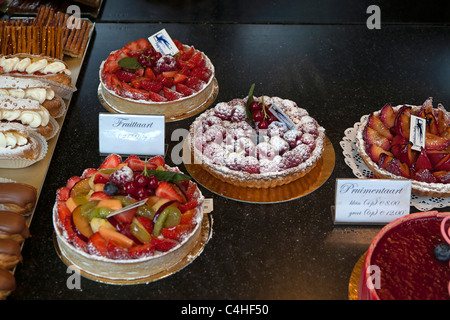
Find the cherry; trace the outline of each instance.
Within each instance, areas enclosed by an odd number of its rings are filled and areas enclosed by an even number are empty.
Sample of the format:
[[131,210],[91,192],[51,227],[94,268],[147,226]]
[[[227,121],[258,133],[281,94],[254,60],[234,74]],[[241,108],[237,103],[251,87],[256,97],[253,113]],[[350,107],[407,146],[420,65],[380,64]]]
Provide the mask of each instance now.
[[147,198],[147,188],[143,187],[138,187],[133,194],[138,200],[141,200]]
[[128,194],[132,195],[134,194],[136,190],[136,186],[134,182],[132,181],[127,182],[124,186],[124,191]]
[[143,187],[147,186],[148,182],[148,180],[149,180],[147,176],[143,175],[137,175],[139,176],[135,177],[135,182],[138,187]]
[[250,104],[249,109],[253,112],[258,111],[262,109],[262,106],[258,103],[255,101],[254,101]]
[[263,120],[264,116],[262,112],[261,111],[257,111],[253,113],[252,117],[255,122],[259,122],[259,121]]
[[148,178],[148,180],[147,187],[151,189],[156,189],[158,185],[158,180],[156,176],[154,175],[150,175]]
[[261,121],[258,123],[258,128],[261,129],[267,129],[268,127],[268,122],[265,120]]

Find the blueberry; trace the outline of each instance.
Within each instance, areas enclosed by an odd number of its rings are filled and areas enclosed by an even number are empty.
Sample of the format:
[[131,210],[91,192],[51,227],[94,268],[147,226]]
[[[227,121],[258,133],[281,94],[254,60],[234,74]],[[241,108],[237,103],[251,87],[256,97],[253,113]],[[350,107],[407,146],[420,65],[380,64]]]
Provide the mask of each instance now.
[[450,259],[450,245],[446,243],[441,243],[435,247],[434,252],[436,258],[441,261],[449,261]]
[[105,193],[110,196],[114,196],[118,191],[118,186],[115,184],[111,182],[107,182],[104,186],[103,190],[104,192]]

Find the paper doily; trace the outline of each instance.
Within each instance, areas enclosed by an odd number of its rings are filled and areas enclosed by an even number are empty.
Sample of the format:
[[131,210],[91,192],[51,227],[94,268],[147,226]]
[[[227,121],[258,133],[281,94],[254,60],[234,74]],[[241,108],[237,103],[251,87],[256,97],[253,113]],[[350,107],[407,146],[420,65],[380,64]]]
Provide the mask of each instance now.
[[[341,148],[343,149],[344,161],[352,170],[354,175],[358,178],[362,179],[369,178],[374,178],[373,172],[366,166],[359,154],[356,147],[356,133],[361,124],[368,116],[367,114],[361,118],[360,122],[355,123],[353,128],[348,128],[344,131],[345,135],[340,143]],[[411,205],[421,211],[427,211],[438,208],[442,208],[450,206],[450,198],[419,196],[415,194],[411,194]]]

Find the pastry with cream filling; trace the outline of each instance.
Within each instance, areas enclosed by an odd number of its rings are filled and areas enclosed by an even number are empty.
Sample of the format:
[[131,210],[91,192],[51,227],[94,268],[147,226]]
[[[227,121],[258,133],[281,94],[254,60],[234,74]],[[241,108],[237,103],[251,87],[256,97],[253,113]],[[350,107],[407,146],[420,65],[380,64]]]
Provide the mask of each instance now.
[[36,79],[7,76],[0,76],[0,94],[4,95],[8,95],[16,98],[36,100],[45,108],[48,110],[51,116],[56,118],[62,115],[65,110],[65,103],[61,97],[55,94],[55,92],[49,84]]
[[18,122],[28,127],[34,131],[42,135],[44,138],[49,139],[54,136],[54,133],[58,130],[57,123],[51,120],[51,117],[48,110],[41,106],[38,101],[29,99],[22,99],[0,94],[0,121],[5,123]]
[[0,158],[17,158],[33,160],[38,159],[44,146],[40,145],[44,142],[30,134],[30,129],[20,123],[14,122],[0,122]]

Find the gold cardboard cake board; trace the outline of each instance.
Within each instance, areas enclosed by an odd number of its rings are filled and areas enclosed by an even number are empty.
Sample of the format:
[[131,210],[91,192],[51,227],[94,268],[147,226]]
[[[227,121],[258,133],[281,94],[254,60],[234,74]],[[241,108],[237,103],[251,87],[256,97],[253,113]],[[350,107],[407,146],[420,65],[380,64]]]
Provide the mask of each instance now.
[[[182,120],[188,118],[197,114],[205,110],[214,102],[217,97],[219,89],[217,79],[213,77],[212,84],[212,88],[211,93],[208,98],[196,107],[192,109],[185,111],[181,110],[181,113],[165,114],[164,112],[166,122],[172,122]],[[144,114],[155,114],[156,107],[136,106],[133,108],[126,108],[119,105],[115,105],[108,101],[108,94],[110,93],[103,92],[102,87],[100,82],[98,89],[98,97],[100,102],[106,110],[112,113],[121,113]],[[164,108],[162,105],[160,108]],[[159,111],[158,114],[162,114]]]
[[[334,149],[329,139],[325,136],[324,147],[324,151],[321,159],[313,169],[306,175],[288,184],[272,188],[268,188],[264,189],[240,187],[229,184],[215,177],[209,173],[199,164],[189,164],[185,162],[185,166],[190,175],[201,185],[207,189],[223,197],[244,202],[266,204],[283,202],[296,199],[306,195],[316,190],[325,183],[330,176],[334,169],[335,161],[335,154]],[[182,150],[189,150],[189,148],[185,148]]]
[[85,278],[102,283],[116,285],[131,285],[149,283],[165,278],[181,270],[193,262],[203,251],[206,244],[212,236],[212,221],[210,221],[209,215],[205,213],[202,222],[199,240],[187,256],[165,270],[154,274],[153,275],[149,269],[149,274],[146,276],[138,278],[132,280],[112,279],[88,273],[67,258],[62,252],[58,243],[56,233],[53,234],[54,245],[57,253],[60,258],[68,267],[74,265],[78,268],[77,272]]
[[351,275],[349,283],[348,292],[349,300],[358,300],[359,286],[361,272],[364,262],[366,256],[365,252],[359,259],[355,265]]

